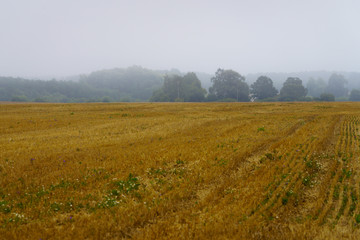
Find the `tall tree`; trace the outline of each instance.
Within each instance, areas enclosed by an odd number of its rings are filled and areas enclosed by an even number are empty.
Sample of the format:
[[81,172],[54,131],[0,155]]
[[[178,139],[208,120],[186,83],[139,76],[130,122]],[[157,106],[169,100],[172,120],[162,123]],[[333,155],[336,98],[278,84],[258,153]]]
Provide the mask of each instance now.
[[144,101],[149,99],[152,95],[153,91],[161,87],[163,80],[162,75],[154,71],[137,66],[133,66],[125,69],[119,68],[97,71],[92,73],[87,76],[82,76],[80,83],[81,82],[85,83],[88,85],[97,89],[110,89],[114,91],[116,90],[119,99],[125,97],[130,99],[131,101],[138,100]]
[[284,83],[282,88],[280,91],[280,100],[283,101],[296,101],[300,100],[307,95],[307,90],[302,84],[302,80],[296,77],[289,77]]
[[204,100],[206,92],[206,90],[201,87],[201,82],[197,77],[195,73],[188,73],[184,76],[174,75],[168,76],[167,74],[164,78],[164,84],[161,89],[154,91],[153,95],[150,100],[151,101],[167,102],[168,101],[172,102],[176,101],[195,102],[199,102]]
[[334,73],[334,74],[331,75],[328,82],[327,91],[328,92],[332,94],[336,97],[343,97],[348,95],[348,90],[345,86],[347,83],[347,81],[343,75]]
[[201,83],[196,74],[192,72],[190,72],[183,76],[183,84],[184,100],[187,102],[199,102],[204,101],[206,92],[206,90],[202,88]]
[[273,97],[277,95],[278,94],[278,90],[273,86],[273,81],[268,77],[264,76],[260,76],[251,86],[251,88],[250,92],[255,99],[263,99]]
[[318,79],[310,78],[310,79],[307,83],[308,95],[312,96],[313,97],[320,97],[321,94],[326,92],[326,89],[327,85],[325,81],[323,79],[319,78]]
[[356,89],[353,89],[350,94],[349,100],[352,101],[360,101],[360,90]]
[[244,77],[235,71],[231,70],[218,69],[215,74],[215,76],[211,80],[213,85],[209,89],[210,94],[214,95],[219,100],[229,98],[235,99],[236,101],[240,101],[245,102],[249,101],[249,87],[245,81]]
[[164,91],[172,100],[179,99],[183,98],[184,93],[183,92],[183,77],[178,75],[174,75],[170,76],[166,75],[164,78],[164,83],[163,87]]
[[327,93],[322,93],[320,96],[320,101],[335,101],[335,96],[333,94]]

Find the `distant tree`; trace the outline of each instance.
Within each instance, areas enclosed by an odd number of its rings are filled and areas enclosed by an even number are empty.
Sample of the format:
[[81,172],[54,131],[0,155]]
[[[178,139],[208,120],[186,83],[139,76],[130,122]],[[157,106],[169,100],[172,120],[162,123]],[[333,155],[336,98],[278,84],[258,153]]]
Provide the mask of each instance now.
[[244,77],[238,73],[232,70],[218,69],[214,77],[210,80],[212,81],[212,85],[209,89],[210,94],[216,96],[217,100],[232,98],[236,100],[236,101],[247,102],[249,101],[249,87],[245,81]]
[[323,79],[319,78],[315,80],[316,79],[311,78],[307,83],[306,88],[307,86],[308,91],[308,95],[312,96],[313,97],[320,97],[320,95],[326,91],[327,84],[326,83]]
[[329,79],[327,88],[327,92],[332,94],[336,97],[344,97],[348,95],[348,89],[344,86],[347,84],[347,80],[345,79],[343,75],[337,74],[332,74]]
[[52,80],[48,81],[32,80],[17,78],[0,77],[0,101],[15,101],[19,100],[24,101],[34,101],[39,102],[43,101],[50,102],[85,102],[92,100],[100,101],[101,97],[108,96],[112,99],[118,99],[118,92],[113,89],[104,89],[92,87],[83,82],[61,81]]
[[111,89],[111,91],[116,91],[118,95],[108,94],[104,95],[111,97],[111,99],[117,100],[121,99],[125,97],[132,101],[138,100],[145,101],[151,97],[154,90],[160,88],[163,80],[162,75],[154,71],[137,66],[133,66],[125,69],[119,68],[104,70],[93,72],[87,76],[82,76],[80,82],[85,83],[89,86],[98,89]]
[[322,93],[320,96],[320,101],[335,101],[335,96],[333,94],[327,93]]
[[163,88],[159,89],[154,91],[152,96],[149,101],[152,102],[170,102],[170,97],[164,92]]
[[183,77],[178,75],[174,75],[170,76],[166,75],[164,78],[163,92],[168,96],[171,101],[175,101],[175,99],[178,99],[183,98]]
[[349,100],[352,101],[360,101],[360,90],[356,89],[353,89],[350,94]]
[[208,102],[213,102],[217,101],[217,98],[215,94],[212,94],[210,93],[206,96],[205,101]]
[[38,97],[40,98],[36,98],[35,97],[34,102],[46,102],[46,99],[42,98]]
[[16,102],[27,102],[28,101],[27,97],[23,95],[18,95],[20,96],[13,96],[11,100],[11,101]]
[[164,83],[161,89],[154,91],[150,101],[161,102],[171,101],[172,102],[176,101],[177,102],[197,102],[204,101],[206,92],[206,90],[201,87],[201,83],[197,77],[195,73],[188,73],[184,76],[174,75],[170,76],[166,75],[164,78]]
[[296,77],[289,77],[284,83],[282,88],[280,91],[280,96],[279,100],[282,101],[298,101],[302,99],[304,99],[307,94],[307,90],[302,84],[302,80]]
[[184,101],[189,102],[200,102],[204,101],[206,92],[206,90],[202,88],[201,83],[196,74],[192,72],[190,72],[183,76],[183,83],[182,85],[183,89],[182,89],[184,97]]
[[122,97],[121,97],[119,101],[122,102],[131,102],[131,100],[128,96],[124,96]]
[[260,76],[251,86],[251,88],[250,92],[255,99],[261,99],[270,98],[275,96],[278,94],[278,90],[273,86],[273,84],[272,80],[268,77],[264,76]]
[[106,103],[111,102],[112,102],[110,97],[106,96],[104,96],[101,101]]

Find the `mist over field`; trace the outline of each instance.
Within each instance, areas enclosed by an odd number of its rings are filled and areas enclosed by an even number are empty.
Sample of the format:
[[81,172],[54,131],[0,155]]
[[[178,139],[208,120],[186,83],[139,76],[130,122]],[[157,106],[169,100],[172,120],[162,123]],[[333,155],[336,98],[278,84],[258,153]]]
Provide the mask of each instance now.
[[[13,1],[5,0],[0,2],[0,27],[2,34],[0,41],[0,101],[70,102],[179,101],[307,101],[319,100],[360,101],[360,35],[358,29],[360,3],[354,0],[306,1],[266,0],[182,1],[109,0],[105,1],[86,0],[72,1],[19,0]],[[286,90],[287,83],[296,84]]]
[[3,0],[0,4],[0,27],[2,36],[0,40],[0,76],[50,79],[89,73],[97,70],[138,65],[151,69],[169,69],[176,68],[183,72],[195,71],[213,74],[219,68],[232,69],[246,75],[250,73],[265,72],[336,71],[360,71],[360,49],[358,45],[360,38],[358,30],[360,2],[353,0],[339,1],[335,0],[299,1],[275,0],[271,1],[259,0],[192,1],[188,0],[176,1],[157,0],[153,1],[137,0],[110,0],[106,1],[84,0],[73,1],[67,0],[58,1],[35,0],[31,1],[19,0]]

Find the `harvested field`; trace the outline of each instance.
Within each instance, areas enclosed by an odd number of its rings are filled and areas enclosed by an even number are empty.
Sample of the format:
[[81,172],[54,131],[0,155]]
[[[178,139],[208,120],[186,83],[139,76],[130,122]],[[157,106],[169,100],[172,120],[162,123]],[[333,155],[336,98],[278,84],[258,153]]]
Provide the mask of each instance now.
[[357,239],[360,233],[360,179],[359,144],[360,104],[356,103],[172,103],[66,104],[0,104],[0,239],[9,239],[220,239]]

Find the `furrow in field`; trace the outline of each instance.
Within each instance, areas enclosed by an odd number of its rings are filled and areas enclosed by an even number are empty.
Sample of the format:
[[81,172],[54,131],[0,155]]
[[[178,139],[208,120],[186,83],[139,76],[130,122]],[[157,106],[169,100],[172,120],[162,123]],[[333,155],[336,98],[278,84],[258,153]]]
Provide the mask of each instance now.
[[348,133],[349,143],[347,151],[347,155],[348,157],[345,163],[345,167],[343,170],[343,174],[345,175],[344,180],[344,189],[343,193],[342,204],[337,215],[338,222],[344,225],[348,224],[349,222],[353,221],[351,217],[354,213],[357,204],[356,185],[356,180],[357,172],[353,170],[357,163],[357,154],[358,142],[356,136],[356,132],[358,120],[352,115]]
[[[294,195],[296,196],[303,186],[312,185],[311,181],[312,175],[311,177],[307,171],[304,171],[307,166],[311,168],[315,167],[313,162],[312,155],[316,153],[317,146],[323,144],[324,140],[318,142],[316,138],[312,137],[306,140],[304,144],[300,144],[289,152],[282,155],[290,157],[284,158],[282,164],[288,166],[281,172],[276,174],[273,181],[268,188],[268,192],[265,197],[250,214],[255,217],[259,215],[265,215],[269,212],[274,212],[273,207],[277,211],[282,205],[286,205],[289,199]],[[338,118],[334,116],[331,126],[335,127]],[[333,135],[333,130],[328,133]]]
[[353,140],[355,127],[354,124],[353,117],[349,116],[348,119],[348,123],[346,127],[346,131],[345,133],[347,142],[346,147],[343,152],[342,161],[343,165],[341,170],[341,174],[338,180],[342,190],[340,200],[335,208],[334,212],[335,218],[333,221],[333,225],[335,225],[339,222],[342,222],[346,224],[347,220],[347,214],[350,208],[349,200],[350,196],[350,190],[351,184],[350,179],[353,172],[352,168],[354,143],[355,143],[354,138]]
[[311,146],[314,139],[308,139],[305,144],[301,144],[300,148],[296,148],[291,154],[290,158],[285,160],[283,164],[288,165],[285,171],[277,176],[278,182],[274,188],[270,189],[268,193],[266,198],[262,201],[259,207],[257,215],[267,212],[278,203],[279,198],[283,195],[282,193],[289,191],[290,188],[295,185],[295,184],[299,179],[299,165],[303,165],[304,159],[310,152],[309,146]]
[[[283,186],[284,182],[288,181],[292,178],[291,171],[290,171],[293,165],[297,164],[297,161],[291,161],[294,159],[298,159],[304,150],[305,152],[304,145],[300,146],[301,147],[296,146],[289,152],[279,152],[278,155],[282,156],[280,160],[282,162],[277,165],[274,167],[278,169],[275,171],[275,175],[272,182],[269,184],[267,189],[268,191],[266,197],[261,204],[258,205],[258,210],[261,208],[265,207],[268,203],[268,202],[272,200],[282,186]],[[306,143],[305,146],[309,146]]]
[[325,223],[328,219],[334,227],[339,221],[345,223],[348,221],[348,215],[352,215],[356,207],[356,201],[354,193],[356,190],[353,185],[354,180],[353,177],[353,168],[354,150],[357,145],[355,134],[357,119],[352,117],[346,117],[345,121],[343,122],[339,140],[336,149],[338,161],[335,164],[335,169],[328,174],[334,175],[329,188],[325,201],[325,206],[321,209],[318,210],[319,214],[316,218],[318,217],[320,223]]
[[342,159],[343,161],[343,168],[340,170],[342,171],[338,181],[341,186],[341,195],[338,203],[335,208],[334,212],[333,221],[333,225],[336,225],[343,216],[345,212],[345,211],[348,207],[349,199],[349,179],[351,176],[351,170],[348,170],[349,164],[351,164],[352,156],[352,128],[353,130],[352,124],[351,117],[349,117],[346,127],[346,133],[345,131],[346,139],[346,147],[344,150]]
[[267,209],[271,213],[275,213],[279,214],[284,210],[283,206],[287,205],[289,200],[294,197],[297,199],[292,203],[296,206],[298,201],[297,197],[302,191],[303,186],[311,186],[313,183],[310,175],[306,173],[305,169],[307,164],[310,164],[311,156],[314,152],[316,148],[316,143],[312,143],[305,154],[304,154],[300,160],[298,165],[294,166],[295,167],[291,170],[296,173],[293,176],[293,180],[283,188],[283,189],[279,194],[278,200],[275,202],[274,206]]
[[352,219],[358,215],[360,211],[359,201],[360,197],[360,176],[359,178],[360,170],[360,165],[359,160],[360,154],[360,147],[358,134],[359,130],[358,128],[359,120],[360,119],[356,118],[355,121],[354,140],[354,156],[353,167],[352,184],[352,188],[350,191],[351,205],[349,211],[349,216]]
[[[270,163],[273,169],[277,168],[282,170],[276,172],[274,177],[270,184],[265,189],[267,192],[260,202],[251,209],[253,209],[247,216],[247,221],[254,221],[262,219],[267,221],[279,216],[283,213],[289,213],[297,210],[292,207],[297,206],[301,200],[305,190],[309,187],[316,184],[316,176],[312,172],[313,168],[317,168],[317,158],[323,159],[328,157],[326,150],[331,146],[334,132],[338,125],[339,121],[339,116],[334,116],[329,119],[318,120],[314,125],[308,125],[309,132],[305,131],[294,136],[291,140],[289,138],[289,143],[293,143],[292,148],[287,144],[279,145],[276,151],[278,155],[283,156],[279,161]],[[323,124],[323,128],[318,128],[319,124]]]
[[315,219],[321,224],[325,223],[326,219],[330,215],[336,204],[339,199],[340,189],[340,185],[338,185],[338,180],[341,173],[340,169],[341,169],[343,164],[341,159],[342,153],[341,153],[346,143],[345,135],[347,122],[346,120],[342,120],[339,136],[339,138],[335,147],[335,158],[329,168],[328,174],[325,179],[325,182],[329,182],[328,186],[329,186],[324,199],[323,203],[317,211],[316,209]]

